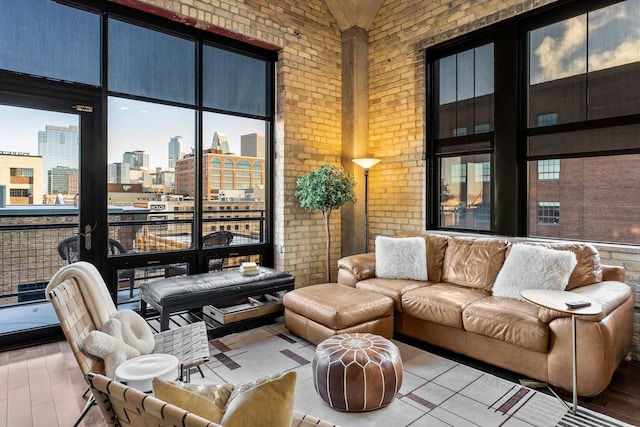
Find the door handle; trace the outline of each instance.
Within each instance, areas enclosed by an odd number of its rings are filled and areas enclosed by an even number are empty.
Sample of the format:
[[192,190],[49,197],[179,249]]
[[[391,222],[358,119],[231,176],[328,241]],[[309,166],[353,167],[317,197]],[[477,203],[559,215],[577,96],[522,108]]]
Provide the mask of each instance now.
[[91,248],[91,237],[92,229],[90,225],[88,223],[85,227],[85,234],[84,232],[85,240],[85,248],[86,250],[90,250]]
[[85,239],[85,248],[86,250],[90,250],[92,246],[91,237],[92,232],[97,228],[97,222],[96,222],[93,227],[89,224],[85,225],[84,232],[85,233],[77,233],[80,235],[84,237]]

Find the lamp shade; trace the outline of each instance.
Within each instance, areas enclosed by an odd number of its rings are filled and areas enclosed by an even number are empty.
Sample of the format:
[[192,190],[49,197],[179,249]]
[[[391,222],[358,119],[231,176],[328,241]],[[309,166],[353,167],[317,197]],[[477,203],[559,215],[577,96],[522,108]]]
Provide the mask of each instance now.
[[357,159],[353,159],[353,162],[365,169],[369,169],[377,164],[381,161],[380,159],[372,158],[359,158]]

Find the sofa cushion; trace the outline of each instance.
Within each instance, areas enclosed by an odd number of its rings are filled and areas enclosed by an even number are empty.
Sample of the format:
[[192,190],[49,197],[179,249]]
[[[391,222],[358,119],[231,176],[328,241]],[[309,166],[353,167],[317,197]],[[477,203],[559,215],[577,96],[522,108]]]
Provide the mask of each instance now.
[[535,289],[564,290],[568,282],[569,277],[576,264],[576,258],[573,252],[550,249],[545,247],[518,243],[511,248],[502,268],[498,274],[492,289],[493,295],[503,297],[524,300],[519,293],[525,289]]
[[507,249],[510,245],[509,241],[492,238],[478,238],[456,237],[448,241],[443,264],[442,281],[462,286],[490,291],[499,272],[504,262]]
[[460,329],[463,329],[462,314],[464,309],[468,304],[491,295],[489,292],[479,289],[443,283],[435,283],[435,284],[412,290],[405,293],[402,297],[402,308],[405,315],[416,317],[416,318]]
[[394,300],[394,307],[396,312],[402,312],[402,295],[411,290],[421,287],[427,286],[432,283],[427,281],[427,282],[411,280],[399,279],[390,280],[388,279],[372,278],[356,282],[356,288],[388,296]]
[[547,351],[549,340],[549,326],[538,318],[539,307],[530,303],[513,299],[498,297],[487,297],[471,303],[464,308],[462,315],[464,330],[503,341],[539,352]]
[[402,231],[395,234],[396,237],[422,237],[426,243],[426,262],[429,281],[436,282],[440,282],[442,279],[442,270],[445,253],[450,237],[441,235],[426,233],[406,231]]
[[565,290],[570,290],[579,287],[601,282],[603,279],[603,271],[598,250],[592,244],[576,243],[554,243],[546,245],[547,247],[558,250],[567,250],[573,252],[576,256],[577,264],[570,276]]
[[375,243],[375,252],[376,276],[381,278],[396,279],[427,280],[426,251],[426,244],[424,239],[417,237],[395,238],[396,237],[377,236]]

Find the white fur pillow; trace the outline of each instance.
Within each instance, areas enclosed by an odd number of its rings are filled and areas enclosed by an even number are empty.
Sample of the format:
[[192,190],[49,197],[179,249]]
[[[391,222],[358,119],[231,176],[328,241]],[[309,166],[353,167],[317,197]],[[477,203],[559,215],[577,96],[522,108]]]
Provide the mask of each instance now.
[[124,342],[139,351],[140,355],[151,354],[155,346],[155,341],[152,330],[143,317],[131,310],[122,310],[113,315],[110,319],[118,319],[121,323],[121,332]]
[[83,347],[86,352],[103,360],[105,365],[105,375],[111,378],[115,378],[115,369],[128,359],[153,352],[155,341],[151,329],[144,319],[132,310],[124,310],[114,314],[103,326],[101,331],[94,330],[84,339]]
[[426,249],[426,244],[424,238],[420,237],[392,238],[394,237],[377,236],[375,244],[376,277],[390,279],[407,279],[425,281],[427,280]]
[[103,359],[105,367],[105,375],[110,378],[115,378],[115,370],[119,365],[127,360],[140,355],[139,351],[124,342],[122,335],[122,325],[120,320],[112,318],[105,322],[101,331],[95,330],[89,333],[83,342],[83,349],[88,353],[99,358]]
[[520,295],[520,291],[526,289],[541,289],[562,290],[566,288],[570,276],[577,263],[575,253],[568,251],[556,250],[543,247],[524,244],[514,244],[510,250],[502,268],[498,274],[492,289],[493,295],[503,297],[524,300]]

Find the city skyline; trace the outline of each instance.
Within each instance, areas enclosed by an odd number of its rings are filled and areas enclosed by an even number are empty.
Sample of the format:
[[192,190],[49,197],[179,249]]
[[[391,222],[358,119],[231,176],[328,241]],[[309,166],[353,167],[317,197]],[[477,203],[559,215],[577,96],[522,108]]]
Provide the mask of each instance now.
[[[195,115],[192,110],[118,98],[109,98],[108,163],[121,163],[125,152],[140,150],[149,154],[150,170],[159,167],[164,169],[168,167],[169,143],[176,135],[182,137],[182,152],[186,154],[191,153],[195,139]],[[44,130],[48,126],[79,126],[79,121],[75,114],[48,111],[0,105],[0,151],[26,153],[34,156],[38,156],[38,132]],[[212,138],[216,131],[228,137],[230,151],[239,155],[241,136],[253,133],[266,134],[265,121],[206,112],[203,122],[203,148],[211,148]]]

